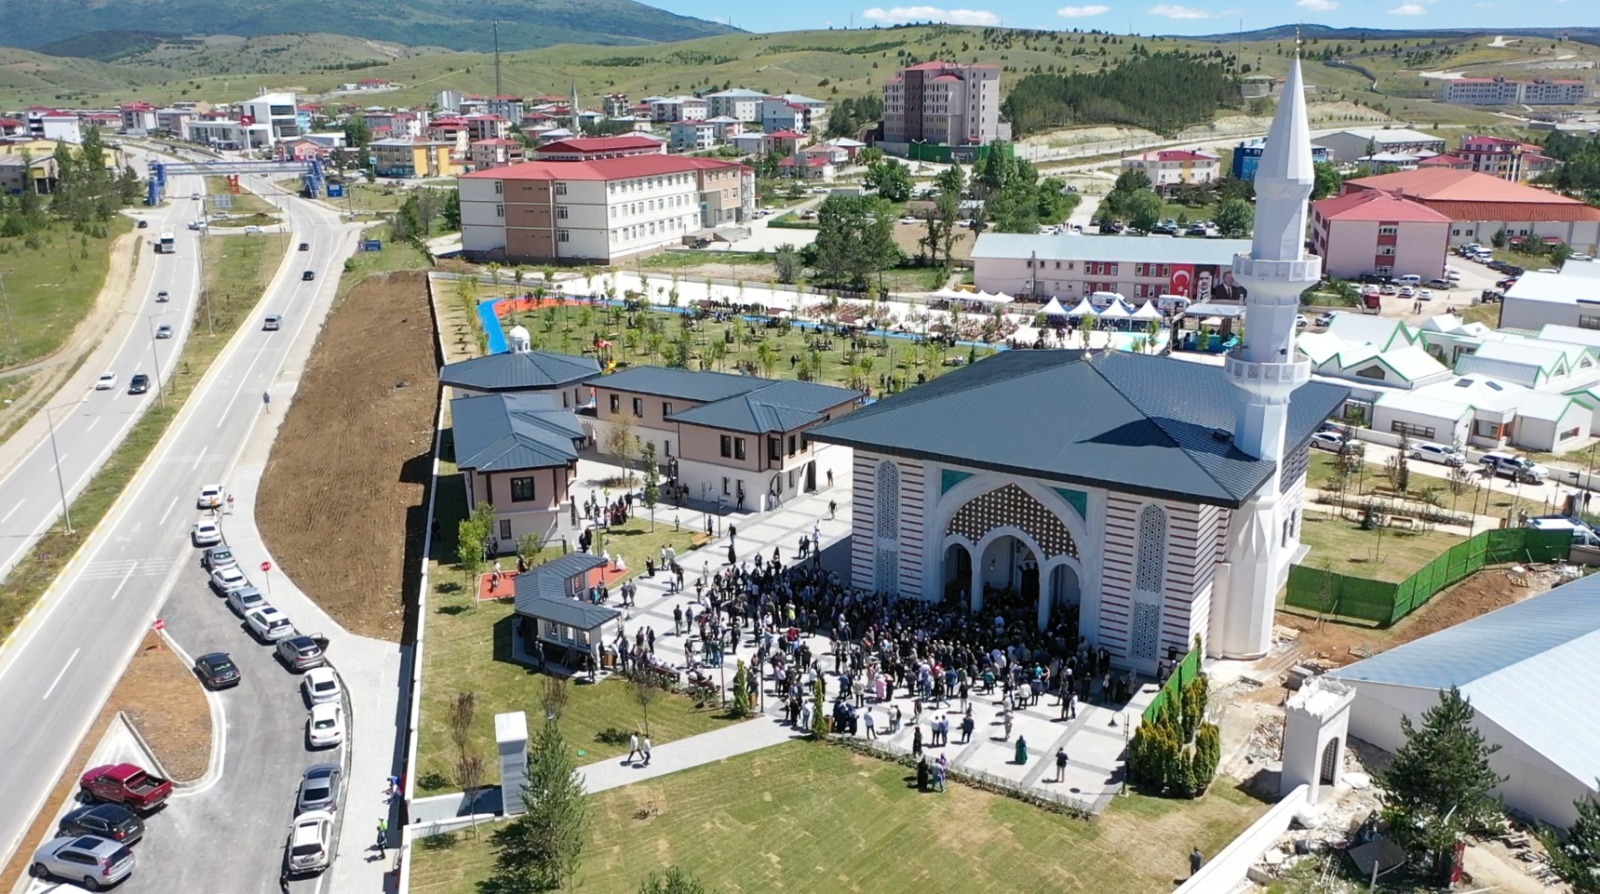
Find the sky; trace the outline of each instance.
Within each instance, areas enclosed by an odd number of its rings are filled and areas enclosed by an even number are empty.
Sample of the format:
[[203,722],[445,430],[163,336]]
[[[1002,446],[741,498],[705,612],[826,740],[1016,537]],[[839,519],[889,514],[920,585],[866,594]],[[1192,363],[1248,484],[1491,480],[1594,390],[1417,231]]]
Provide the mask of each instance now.
[[1118,33],[1193,35],[1223,33],[1238,30],[1242,19],[1245,30],[1304,22],[1339,27],[1369,27],[1377,29],[1535,27],[1557,27],[1587,24],[1581,10],[1590,0],[1557,0],[1530,5],[1502,0],[1222,0],[1184,0],[1177,2],[1110,0],[964,0],[947,6],[915,5],[916,0],[905,0],[902,5],[877,5],[871,0],[810,0],[793,3],[760,3],[750,6],[718,0],[642,0],[673,12],[726,23],[746,30],[763,32],[930,22],[1059,30],[1096,29]]

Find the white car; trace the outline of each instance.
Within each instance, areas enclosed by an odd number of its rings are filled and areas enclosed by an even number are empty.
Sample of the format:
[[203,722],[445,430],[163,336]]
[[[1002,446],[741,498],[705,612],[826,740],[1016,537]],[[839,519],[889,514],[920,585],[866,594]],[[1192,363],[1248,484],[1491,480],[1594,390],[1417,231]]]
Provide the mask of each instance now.
[[270,605],[258,589],[252,586],[245,586],[229,592],[227,596],[229,606],[242,617],[259,608],[270,607]]
[[221,544],[224,540],[220,527],[216,523],[209,521],[198,521],[193,527],[192,536],[193,544],[197,547],[208,547]]
[[330,852],[334,815],[327,811],[311,811],[297,816],[293,821],[287,844],[287,868],[290,875],[304,875],[320,872],[328,868],[331,859]]
[[1433,293],[1428,289],[1421,289],[1416,296],[1418,300],[1425,302],[1430,301],[1433,297]]
[[307,721],[307,743],[313,748],[322,748],[335,746],[343,743],[345,734],[342,706],[336,702],[312,704]]
[[252,631],[263,641],[269,643],[277,642],[295,634],[295,629],[286,614],[269,604],[245,613],[245,618]]
[[918,218],[908,215],[902,217],[899,222],[904,225],[914,225],[918,223]]
[[220,484],[209,484],[202,487],[196,504],[198,509],[216,509],[222,506],[224,499],[224,487]]
[[1432,462],[1457,467],[1464,465],[1466,458],[1461,452],[1452,446],[1424,442],[1411,444],[1409,452],[1410,459]]
[[117,384],[117,373],[108,371],[100,375],[95,384],[95,390],[111,390],[115,388]]
[[1353,448],[1359,450],[1362,445],[1358,442],[1354,442],[1338,432],[1330,431],[1320,431],[1312,435],[1309,443],[1311,447],[1324,449],[1336,452],[1343,450],[1347,444],[1351,444]]
[[225,595],[235,590],[249,585],[249,581],[241,570],[236,566],[220,568],[212,572],[210,577],[211,585],[219,594]]
[[302,690],[309,704],[339,703],[342,696],[342,690],[339,680],[332,669],[324,665],[308,670],[302,680]]

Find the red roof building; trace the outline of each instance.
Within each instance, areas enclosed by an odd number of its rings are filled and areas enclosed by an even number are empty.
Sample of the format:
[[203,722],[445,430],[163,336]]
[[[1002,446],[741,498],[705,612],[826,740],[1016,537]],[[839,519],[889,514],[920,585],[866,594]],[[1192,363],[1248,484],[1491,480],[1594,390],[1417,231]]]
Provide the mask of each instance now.
[[1324,259],[1324,271],[1331,276],[1352,280],[1361,275],[1399,276],[1413,273],[1430,279],[1441,275],[1447,253],[1452,220],[1443,214],[1403,195],[1380,190],[1358,190],[1311,203],[1312,251]]
[[622,135],[606,137],[575,137],[551,142],[540,147],[535,151],[536,160],[543,161],[570,162],[658,155],[666,155],[666,145],[662,141],[640,135]]
[[1600,208],[1545,190],[1481,173],[1445,168],[1420,168],[1415,170],[1355,179],[1345,182],[1344,192],[1379,190],[1404,195],[1451,219],[1450,244],[1488,243],[1503,226],[1508,237],[1530,236],[1558,238],[1580,252],[1594,253],[1600,242]]

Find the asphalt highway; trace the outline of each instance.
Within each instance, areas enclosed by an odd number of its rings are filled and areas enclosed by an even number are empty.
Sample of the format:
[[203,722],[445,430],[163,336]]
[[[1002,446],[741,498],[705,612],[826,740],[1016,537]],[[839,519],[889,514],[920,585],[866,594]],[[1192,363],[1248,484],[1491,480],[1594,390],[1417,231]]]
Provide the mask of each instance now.
[[[262,404],[295,344],[311,345],[332,302],[343,261],[354,248],[355,232],[333,212],[312,203],[288,200],[291,252],[263,299],[219,357],[174,424],[47,602],[0,651],[0,704],[6,705],[6,722],[0,725],[0,748],[12,770],[0,778],[0,857],[12,853],[98,711],[154,619],[170,612],[169,629],[189,652],[231,651],[244,669],[246,685],[221,695],[227,714],[226,769],[210,790],[177,797],[158,819],[184,828],[184,861],[211,865],[206,881],[187,873],[167,879],[160,859],[142,859],[139,875],[164,890],[245,892],[277,889],[277,869],[299,772],[317,759],[303,753],[304,707],[298,703],[298,677],[277,666],[264,646],[253,645],[220,599],[210,595],[189,537],[201,486],[227,480],[256,420],[271,409]],[[73,414],[81,428],[71,438],[57,430],[65,470],[81,455],[90,464],[103,447],[123,395],[136,351],[132,353],[119,391],[91,395],[92,415]],[[44,465],[8,479],[26,483],[30,503],[42,478],[46,497],[55,487],[46,447]],[[192,235],[179,224],[179,254],[158,259],[194,278]],[[175,222],[192,219],[190,188],[179,187],[166,214]],[[281,331],[263,331],[260,320],[268,313],[284,316]],[[203,818],[220,807],[234,823],[196,821],[190,811]],[[161,847],[153,840],[139,846],[155,857]],[[174,315],[174,324],[189,325],[187,312]],[[299,241],[311,244],[308,252],[292,251]],[[315,281],[301,279],[305,269],[316,270]],[[181,289],[168,286],[176,304]],[[254,867],[258,858],[274,868]],[[146,890],[142,881],[126,890]],[[148,338],[137,347],[148,354]]]

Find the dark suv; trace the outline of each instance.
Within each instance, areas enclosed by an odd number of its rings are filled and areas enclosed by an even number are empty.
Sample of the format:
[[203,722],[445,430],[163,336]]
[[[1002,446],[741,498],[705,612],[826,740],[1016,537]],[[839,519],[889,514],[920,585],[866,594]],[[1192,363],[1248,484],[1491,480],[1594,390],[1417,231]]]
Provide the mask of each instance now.
[[140,840],[145,832],[144,823],[137,813],[120,804],[102,803],[76,809],[65,815],[60,822],[58,835],[67,837],[94,836],[130,845]]

